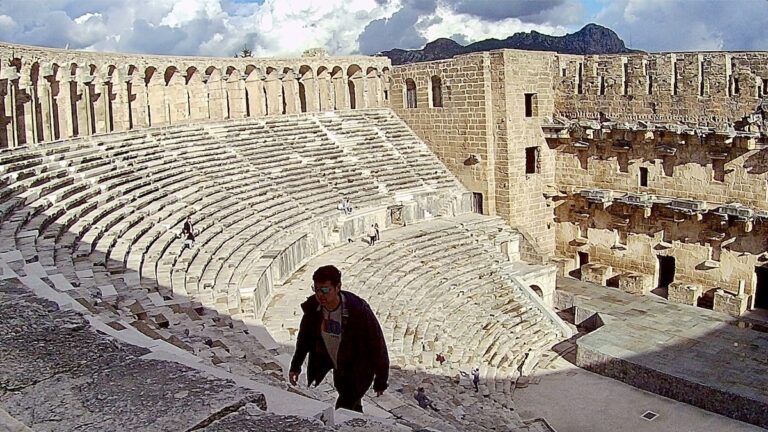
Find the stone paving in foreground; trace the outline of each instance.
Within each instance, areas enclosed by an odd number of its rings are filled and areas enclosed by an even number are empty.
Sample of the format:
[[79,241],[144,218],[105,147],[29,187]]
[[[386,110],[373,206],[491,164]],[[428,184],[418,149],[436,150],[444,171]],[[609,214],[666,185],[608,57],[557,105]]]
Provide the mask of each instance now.
[[766,323],[732,317],[725,314],[691,306],[670,303],[658,297],[627,294],[617,289],[604,287],[567,278],[558,279],[558,307],[577,306],[577,317],[585,318],[597,311],[605,325],[578,340],[577,364],[601,374],[613,377],[643,389],[768,428],[768,336]]

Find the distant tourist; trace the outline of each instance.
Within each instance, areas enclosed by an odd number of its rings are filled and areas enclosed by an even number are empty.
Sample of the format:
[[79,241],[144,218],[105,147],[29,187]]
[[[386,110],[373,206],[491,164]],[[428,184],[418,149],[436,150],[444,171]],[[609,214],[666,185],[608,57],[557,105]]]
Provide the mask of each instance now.
[[367,229],[366,233],[369,239],[369,245],[372,246],[374,245],[377,238],[377,231],[374,225],[369,225],[371,226]]
[[343,198],[337,206],[337,209],[346,215],[351,214],[353,209],[351,203],[347,198]]
[[377,242],[380,241],[380,232],[378,223],[376,223],[374,224],[375,234],[375,239]]
[[296,386],[305,358],[308,354],[307,374],[308,384],[317,386],[322,382],[328,372],[333,369],[334,386],[339,394],[335,407],[362,412],[362,398],[372,385],[377,395],[381,395],[388,387],[389,359],[383,333],[376,317],[367,302],[351,292],[342,291],[341,273],[334,265],[319,267],[313,274],[313,294],[301,306],[303,314],[296,343],[296,350],[290,365],[289,382]]
[[191,221],[191,217],[187,217],[184,223],[182,230],[182,235],[185,239],[182,249],[187,248],[191,249],[194,245],[195,239],[194,229]]
[[472,371],[472,381],[475,388],[475,391],[477,392],[479,391],[479,387],[480,373],[479,368],[474,368]]
[[421,408],[425,409],[430,408],[436,411],[440,411],[436,408],[435,408],[431,400],[425,393],[424,387],[419,387],[417,391],[414,393],[414,397],[418,403]]
[[442,366],[446,359],[442,354],[443,353],[438,353],[436,356],[436,361]]

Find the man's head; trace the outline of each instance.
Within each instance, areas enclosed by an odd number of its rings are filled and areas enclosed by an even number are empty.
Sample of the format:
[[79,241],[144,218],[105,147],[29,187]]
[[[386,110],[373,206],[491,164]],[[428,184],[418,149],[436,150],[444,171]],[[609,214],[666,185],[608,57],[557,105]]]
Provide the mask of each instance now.
[[339,295],[341,288],[341,273],[334,265],[326,265],[318,268],[313,274],[313,287],[317,298],[320,304],[330,309],[334,309],[340,300]]

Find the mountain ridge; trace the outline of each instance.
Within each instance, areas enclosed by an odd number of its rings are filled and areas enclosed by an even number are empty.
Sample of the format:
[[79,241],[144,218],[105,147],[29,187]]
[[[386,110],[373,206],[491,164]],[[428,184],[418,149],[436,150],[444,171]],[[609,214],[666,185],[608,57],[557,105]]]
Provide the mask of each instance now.
[[378,53],[377,55],[389,57],[393,65],[448,59],[457,55],[499,49],[517,49],[541,51],[552,51],[564,54],[578,54],[582,55],[601,54],[635,53],[640,51],[627,48],[623,40],[612,30],[594,23],[589,23],[578,31],[562,36],[552,36],[540,33],[534,30],[527,32],[518,32],[504,39],[498,39],[492,38],[479,41],[464,46],[448,38],[439,38],[426,44],[424,48],[417,50],[410,50],[394,49]]

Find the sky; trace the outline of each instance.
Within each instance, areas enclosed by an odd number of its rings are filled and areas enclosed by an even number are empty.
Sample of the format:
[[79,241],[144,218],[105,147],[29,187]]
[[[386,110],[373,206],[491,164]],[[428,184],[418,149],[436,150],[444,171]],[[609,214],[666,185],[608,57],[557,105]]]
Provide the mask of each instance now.
[[439,37],[448,37],[465,44],[492,37],[502,39],[517,32],[532,30],[558,36],[573,32],[592,22],[611,28],[631,47],[647,51],[768,50],[768,0],[150,0],[0,0],[0,41],[49,47],[118,52],[178,55],[232,56],[246,45],[259,57],[300,55],[307,48],[322,47],[331,55],[363,54],[368,55],[393,48],[416,49]]

